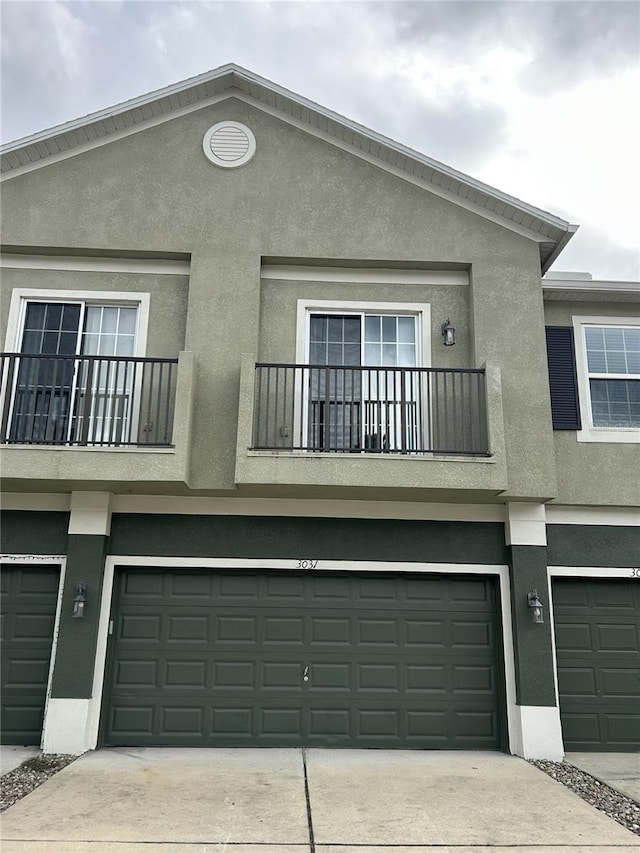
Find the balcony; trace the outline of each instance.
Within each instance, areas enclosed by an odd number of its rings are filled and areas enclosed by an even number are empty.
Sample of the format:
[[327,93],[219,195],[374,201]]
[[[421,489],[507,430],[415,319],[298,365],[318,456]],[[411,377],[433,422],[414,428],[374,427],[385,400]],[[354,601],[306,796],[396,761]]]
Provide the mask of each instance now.
[[256,450],[298,450],[330,453],[431,454],[488,456],[488,445],[485,403],[485,371],[481,369],[447,369],[323,366],[272,364],[256,364],[253,436],[252,448]]
[[498,493],[507,487],[500,378],[497,368],[448,369],[444,368],[359,367],[250,363],[245,358],[241,381],[239,426],[235,481],[240,485],[263,486],[270,484],[286,486],[327,487],[349,486],[358,489],[418,489],[460,495],[460,491]]
[[[181,353],[179,358],[145,358],[3,353],[1,357],[0,442],[3,447],[3,477],[17,479],[134,480],[185,479],[192,392],[192,362],[190,353]],[[90,451],[102,453],[98,467],[85,455]],[[135,453],[146,454],[145,461],[133,459]],[[148,454],[159,454],[152,466]]]

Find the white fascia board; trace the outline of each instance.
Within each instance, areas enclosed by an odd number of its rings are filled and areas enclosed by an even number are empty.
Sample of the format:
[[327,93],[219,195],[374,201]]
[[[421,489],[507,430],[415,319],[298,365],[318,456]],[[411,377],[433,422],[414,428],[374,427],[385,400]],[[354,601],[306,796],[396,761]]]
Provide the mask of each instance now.
[[573,279],[569,280],[559,279],[550,279],[542,278],[542,285],[543,293],[565,293],[569,294],[575,292],[594,293],[592,295],[616,293],[634,295],[640,295],[640,282],[630,281],[590,280]]
[[640,527],[640,507],[614,507],[574,506],[547,504],[546,509],[547,524],[562,525],[601,526],[621,526]]
[[[577,228],[561,218],[492,187],[326,108],[233,64],[228,65],[103,110],[15,141],[2,147],[0,154],[9,154],[22,148],[46,141],[56,136],[75,131],[87,125],[114,118],[152,104],[157,101],[228,76],[231,88],[240,80],[248,85],[245,90],[248,101],[270,113],[269,105],[248,93],[257,91],[258,95],[266,92],[333,122],[364,138],[383,146],[448,178],[498,201],[537,220],[542,224],[561,230],[565,234],[556,239],[557,247],[545,266],[550,265]],[[236,89],[214,97],[197,101],[186,108],[180,108],[148,120],[141,121],[124,130],[113,133],[113,138],[175,117],[179,114],[203,108],[209,102],[238,96]],[[7,174],[5,178],[37,167],[37,161],[16,168]],[[62,155],[68,156],[84,150],[87,146],[75,147]],[[309,122],[298,122],[305,130],[314,127]],[[98,140],[102,144],[109,142],[111,134]],[[273,111],[282,118],[284,110],[278,109]],[[358,146],[348,145],[349,150],[358,152]],[[46,162],[54,162],[54,156],[46,156]],[[334,134],[323,134],[338,141]],[[378,165],[385,165],[382,159]]]

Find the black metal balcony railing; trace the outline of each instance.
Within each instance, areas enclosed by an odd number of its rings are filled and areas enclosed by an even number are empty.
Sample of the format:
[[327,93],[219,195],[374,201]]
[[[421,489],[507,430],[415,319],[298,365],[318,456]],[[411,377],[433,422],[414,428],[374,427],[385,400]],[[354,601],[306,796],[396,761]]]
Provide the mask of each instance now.
[[0,444],[15,444],[78,446],[171,446],[177,370],[177,359],[150,359],[146,358],[2,353],[1,357],[1,421]]
[[301,450],[321,452],[488,455],[488,437],[485,392],[485,373],[483,369],[317,366],[310,365],[256,364],[253,439],[253,450]]

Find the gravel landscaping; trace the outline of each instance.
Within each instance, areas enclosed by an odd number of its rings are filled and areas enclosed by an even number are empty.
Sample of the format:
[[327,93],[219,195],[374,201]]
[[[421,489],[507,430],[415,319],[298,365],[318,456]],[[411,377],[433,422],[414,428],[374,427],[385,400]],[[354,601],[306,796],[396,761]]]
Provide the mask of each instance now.
[[640,836],[640,804],[596,779],[589,774],[565,762],[560,763],[542,760],[531,760],[530,763],[570,789],[584,800],[632,832]]
[[77,756],[60,754],[62,755],[38,755],[28,760],[13,770],[0,777],[0,813],[5,810],[73,761]]

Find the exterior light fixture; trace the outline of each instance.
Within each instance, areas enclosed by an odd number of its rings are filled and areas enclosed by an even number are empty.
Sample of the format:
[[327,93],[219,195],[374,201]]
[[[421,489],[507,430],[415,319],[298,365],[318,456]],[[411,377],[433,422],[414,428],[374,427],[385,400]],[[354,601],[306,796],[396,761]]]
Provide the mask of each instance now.
[[84,608],[86,601],[86,583],[79,582],[75,584],[74,597],[74,603],[72,617],[75,618],[84,618]]
[[535,624],[540,624],[544,623],[543,610],[543,606],[538,596],[537,590],[533,590],[527,594],[527,603],[531,611],[532,622]]
[[455,345],[455,327],[451,323],[449,317],[446,322],[441,325],[441,332],[444,338],[444,346],[451,346]]

